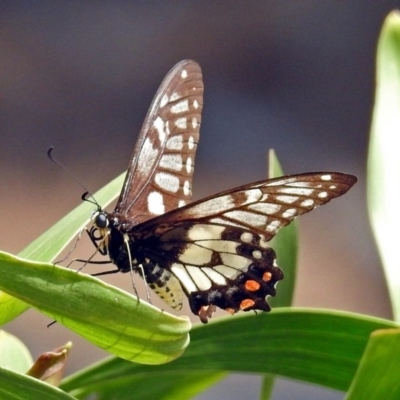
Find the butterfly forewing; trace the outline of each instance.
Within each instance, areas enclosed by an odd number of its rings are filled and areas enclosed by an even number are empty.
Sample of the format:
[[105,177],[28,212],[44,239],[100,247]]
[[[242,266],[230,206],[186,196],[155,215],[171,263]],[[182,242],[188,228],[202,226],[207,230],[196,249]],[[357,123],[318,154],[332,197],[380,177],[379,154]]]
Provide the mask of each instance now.
[[190,60],[184,60],[176,65],[169,73],[162,83],[155,97],[144,122],[133,154],[123,188],[116,207],[115,212],[129,217],[135,224],[182,206],[190,202],[192,191],[192,179],[200,126],[203,103],[203,86],[201,70],[198,64]]
[[306,213],[327,202],[346,193],[357,180],[354,176],[341,173],[322,172],[296,175],[261,181],[235,188],[193,203],[183,209],[175,210],[165,215],[160,219],[154,219],[149,223],[167,223],[174,224],[181,220],[194,220],[200,223],[207,222],[224,225],[230,225],[257,231],[265,236],[267,240],[271,239],[279,229],[292,221],[296,216]]

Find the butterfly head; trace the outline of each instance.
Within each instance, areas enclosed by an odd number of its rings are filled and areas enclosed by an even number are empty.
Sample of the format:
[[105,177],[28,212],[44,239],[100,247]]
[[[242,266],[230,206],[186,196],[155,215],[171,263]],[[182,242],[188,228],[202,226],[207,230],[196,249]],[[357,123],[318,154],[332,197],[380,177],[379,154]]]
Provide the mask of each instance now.
[[89,235],[93,243],[95,243],[98,248],[100,253],[104,255],[108,253],[109,240],[110,236],[110,220],[107,213],[100,208],[93,212],[91,216],[91,220],[93,224],[89,231]]
[[94,211],[91,217],[91,221],[93,222],[97,229],[102,230],[104,230],[108,228],[109,224],[109,220],[108,216],[105,212],[100,209],[95,211]]

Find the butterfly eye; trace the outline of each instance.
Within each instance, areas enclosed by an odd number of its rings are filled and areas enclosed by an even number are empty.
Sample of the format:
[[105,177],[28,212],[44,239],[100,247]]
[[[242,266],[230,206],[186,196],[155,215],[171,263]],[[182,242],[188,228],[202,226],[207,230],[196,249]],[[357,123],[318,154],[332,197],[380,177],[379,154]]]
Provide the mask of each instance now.
[[103,229],[107,227],[108,225],[108,219],[106,215],[102,212],[99,212],[95,217],[94,219],[94,223],[98,229]]

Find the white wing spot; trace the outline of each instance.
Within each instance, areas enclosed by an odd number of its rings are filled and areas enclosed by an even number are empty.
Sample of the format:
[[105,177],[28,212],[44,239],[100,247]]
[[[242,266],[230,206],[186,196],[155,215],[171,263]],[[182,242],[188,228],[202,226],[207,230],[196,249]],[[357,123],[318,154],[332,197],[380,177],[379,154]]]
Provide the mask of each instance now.
[[181,74],[181,78],[185,79],[185,77],[186,79],[188,75],[186,70],[184,70],[186,69],[182,70]]
[[168,139],[166,145],[167,149],[174,150],[180,151],[183,147],[183,139],[182,135],[175,135]]
[[249,232],[243,232],[240,238],[243,242],[247,242],[248,243],[252,241],[253,237],[253,235]]
[[213,253],[212,250],[199,246],[193,243],[189,243],[179,257],[179,261],[183,263],[191,263],[206,264],[210,262]]
[[183,162],[182,157],[180,154],[164,154],[161,158],[159,163],[160,167],[171,170],[176,171],[181,171],[183,166]]
[[287,204],[291,204],[297,201],[300,198],[294,196],[282,195],[278,195],[277,197],[276,195],[276,199],[281,202]]
[[253,257],[256,259],[261,259],[262,257],[262,252],[258,250],[254,250],[252,253]]
[[203,216],[203,214],[214,214],[222,212],[235,207],[235,203],[231,195],[226,195],[217,198],[219,199],[211,199],[192,207],[187,211],[188,215],[195,216]]
[[163,203],[163,197],[161,193],[157,192],[150,192],[148,196],[147,201],[148,211],[153,214],[156,215],[161,215],[165,213],[165,207]]
[[180,113],[186,112],[189,110],[189,106],[188,99],[185,99],[175,104],[170,107],[170,111],[175,114]]
[[186,161],[186,170],[189,175],[192,171],[192,158],[190,157],[188,157]]
[[192,119],[192,126],[194,130],[197,126],[198,122],[197,123],[197,119],[198,118],[194,117]]
[[160,142],[164,142],[166,135],[166,133],[164,129],[164,122],[161,117],[157,117],[154,121],[153,125],[156,130],[157,130],[159,137]]
[[171,265],[171,270],[179,280],[189,293],[196,291],[197,291],[197,288],[193,281],[182,264],[175,263]]
[[222,261],[226,266],[231,267],[242,270],[248,267],[252,261],[248,259],[245,257],[235,254],[221,253],[220,256]]
[[275,220],[266,226],[266,230],[269,232],[274,233],[277,231],[281,224],[281,222],[277,220]]
[[177,176],[173,175],[163,172],[158,172],[155,176],[155,181],[157,185],[161,188],[165,190],[173,193],[177,193],[179,189],[179,179]]
[[330,188],[329,189],[333,190],[337,188],[337,186],[336,185],[332,185],[328,187]]
[[328,181],[332,180],[332,176],[328,174],[329,175],[323,175],[321,176],[321,180]]
[[320,198],[324,198],[328,197],[328,193],[324,191],[319,193],[318,192],[318,197]]
[[230,267],[228,266],[222,265],[218,265],[213,268],[213,269],[227,278],[232,278],[240,272],[235,268]]
[[248,206],[249,209],[270,215],[274,214],[279,211],[282,207],[282,206],[278,204],[268,203],[255,203],[257,204],[252,204]]
[[175,92],[171,95],[170,100],[171,102],[179,99],[180,97],[179,93]]
[[187,118],[185,117],[181,118],[177,118],[179,119],[175,120],[175,126],[180,129],[186,129],[187,127]]
[[238,210],[233,210],[235,211],[230,211],[225,213],[224,215],[229,218],[251,225],[256,227],[265,226],[267,222],[267,216],[263,215],[256,214],[251,212]]
[[212,284],[212,283],[209,278],[199,267],[191,266],[187,266],[187,269],[190,276],[191,276],[199,290],[207,290],[211,288]]
[[203,236],[203,238],[196,240],[196,244],[203,247],[210,249],[217,252],[229,253],[236,254],[237,252],[237,247],[240,245],[234,241],[226,240],[213,239],[209,240],[204,240],[204,238],[209,239],[209,236]]
[[297,212],[298,211],[294,208],[291,208],[286,210],[282,213],[282,217],[285,218],[291,218],[295,216]]
[[[185,196],[189,196],[191,193],[190,183],[187,179],[184,183],[183,190],[183,192]],[[179,183],[179,180],[178,181]]]
[[188,230],[188,238],[194,241],[204,240],[205,238],[209,240],[213,239],[220,240],[222,234],[225,229],[224,227],[220,226],[211,225],[203,224],[197,224]]
[[168,103],[169,99],[167,94],[164,94],[164,95],[161,100],[160,105],[161,108],[165,106]]
[[303,207],[310,207],[314,205],[314,200],[310,199],[306,199],[304,200],[299,204]]
[[244,192],[246,197],[246,200],[244,204],[252,203],[260,201],[262,198],[262,192],[258,189],[250,189],[252,190],[247,190]]
[[149,138],[146,138],[139,155],[138,164],[138,168],[140,173],[147,176],[152,171],[153,167],[158,155],[158,150],[154,148],[153,147],[152,143]]
[[183,200],[179,200],[178,205],[178,207],[182,207],[186,205],[186,202]]
[[260,235],[260,241],[259,243],[261,247],[265,248],[269,248],[268,242],[263,235]]
[[196,110],[197,108],[198,110],[199,104],[196,99],[195,101],[194,99],[193,106]]
[[[310,196],[314,193],[314,189],[313,188],[307,189],[308,188],[290,187],[282,187],[284,188],[280,188],[277,190],[281,193],[284,193],[290,195],[296,195],[305,196],[309,197]],[[296,185],[296,186],[300,186],[300,183]]]
[[194,139],[191,135],[188,140],[188,147],[191,151],[194,147]]
[[226,279],[219,273],[214,270],[214,269],[207,267],[203,267],[202,270],[215,284],[225,286],[227,283]]

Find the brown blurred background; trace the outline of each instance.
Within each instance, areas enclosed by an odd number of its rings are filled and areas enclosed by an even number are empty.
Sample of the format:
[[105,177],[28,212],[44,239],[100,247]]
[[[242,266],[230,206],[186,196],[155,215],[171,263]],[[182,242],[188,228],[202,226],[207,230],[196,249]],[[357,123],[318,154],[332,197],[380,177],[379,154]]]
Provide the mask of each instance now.
[[[359,176],[359,183],[348,195],[301,218],[301,241],[300,270],[295,300],[295,306],[333,308],[389,318],[391,313],[384,279],[368,222],[365,201],[365,172],[368,136],[373,100],[376,43],[385,15],[400,5],[400,1],[258,1],[169,2],[157,1],[58,2],[4,1],[0,3],[0,124],[1,212],[0,249],[17,253],[79,203],[82,189],[45,157],[48,146],[55,145],[55,154],[94,192],[126,168],[142,121],[161,80],[174,64],[184,58],[193,58],[202,65],[206,90],[201,142],[198,151],[194,183],[194,199],[266,177],[266,151],[275,148],[287,174],[325,170],[345,171]],[[70,340],[74,342],[69,368],[70,373],[106,355],[58,324],[47,330],[48,319],[31,310],[4,328],[20,337],[29,347],[34,356]],[[257,398],[261,378],[235,374],[197,399]],[[273,399],[342,399],[344,394],[280,379]],[[129,290],[130,280],[121,275],[111,281]],[[81,254],[91,254],[91,244],[82,245]]]

